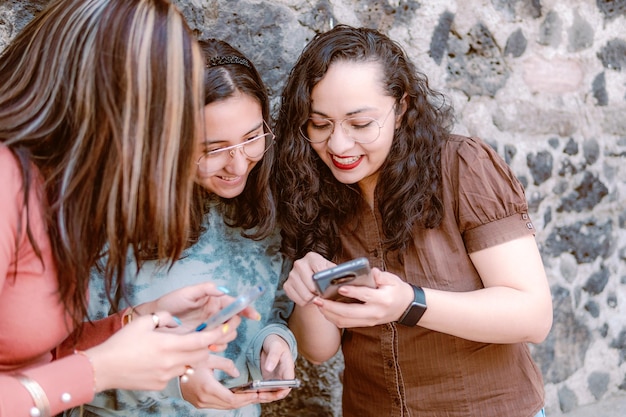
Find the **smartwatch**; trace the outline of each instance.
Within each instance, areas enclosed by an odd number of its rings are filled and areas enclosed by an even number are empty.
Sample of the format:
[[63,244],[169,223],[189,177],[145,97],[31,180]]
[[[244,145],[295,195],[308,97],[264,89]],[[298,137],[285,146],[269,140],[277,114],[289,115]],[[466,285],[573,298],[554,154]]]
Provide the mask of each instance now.
[[425,294],[422,288],[412,284],[408,284],[412,287],[414,294],[414,299],[397,322],[402,325],[407,326],[414,326],[417,324],[427,308],[426,303]]

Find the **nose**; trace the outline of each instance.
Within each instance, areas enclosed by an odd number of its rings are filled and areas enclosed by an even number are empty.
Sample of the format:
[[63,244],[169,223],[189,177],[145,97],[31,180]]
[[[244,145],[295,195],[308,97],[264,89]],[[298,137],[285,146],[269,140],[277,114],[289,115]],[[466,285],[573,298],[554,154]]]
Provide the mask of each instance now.
[[238,147],[240,148],[230,149],[229,154],[231,159],[226,166],[226,169],[229,173],[240,176],[246,173],[250,162],[248,158],[243,151],[243,147]]
[[355,141],[349,137],[347,133],[342,124],[339,125],[335,124],[329,138],[327,142],[328,150],[337,155],[341,155],[354,146]]

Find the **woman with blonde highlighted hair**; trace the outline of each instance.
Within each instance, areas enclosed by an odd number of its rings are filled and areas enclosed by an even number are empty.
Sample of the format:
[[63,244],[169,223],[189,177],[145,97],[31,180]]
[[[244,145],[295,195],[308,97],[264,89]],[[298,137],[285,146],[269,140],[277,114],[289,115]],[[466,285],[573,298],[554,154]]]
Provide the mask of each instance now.
[[[123,276],[129,252],[140,262],[149,254],[173,262],[188,242],[190,200],[194,176],[193,160],[201,145],[203,61],[199,48],[178,10],[168,0],[59,0],[51,2],[7,47],[0,58],[0,173],[3,197],[0,203],[0,416],[49,416],[91,400],[96,392],[113,388],[134,389],[161,389],[173,377],[189,372],[196,363],[210,360],[208,345],[219,351],[235,336],[240,317],[215,330],[177,335],[179,319],[213,312],[229,299],[209,283],[179,290],[150,303],[148,314],[138,316],[124,310],[103,320],[84,324],[90,271],[100,259],[106,287],[116,286],[114,276]],[[54,360],[52,352],[64,340],[85,350]]]

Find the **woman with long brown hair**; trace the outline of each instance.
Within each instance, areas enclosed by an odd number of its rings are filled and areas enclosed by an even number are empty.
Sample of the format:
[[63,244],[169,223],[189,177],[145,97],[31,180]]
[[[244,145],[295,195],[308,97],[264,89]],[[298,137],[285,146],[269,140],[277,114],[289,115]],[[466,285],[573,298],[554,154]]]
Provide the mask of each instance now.
[[[549,286],[534,235],[523,187],[501,157],[482,140],[451,134],[451,110],[441,95],[430,88],[427,77],[418,71],[398,44],[376,30],[340,25],[315,37],[305,48],[287,80],[277,124],[277,194],[285,252],[296,261],[284,288],[296,305],[289,322],[302,355],[315,362],[326,361],[341,348],[346,362],[343,377],[343,416],[497,417],[502,416],[543,416],[544,392],[541,374],[530,355],[527,343],[539,343],[547,336],[553,319]],[[357,257],[368,258],[377,288],[342,286],[338,293],[363,303],[344,303],[321,298],[311,277],[314,273]]]
[[[130,252],[139,260],[149,253],[170,261],[177,258],[188,240],[190,200],[193,181],[193,160],[198,153],[201,130],[203,58],[196,42],[177,9],[168,0],[54,0],[18,34],[0,57],[0,173],[3,195],[0,205],[0,416],[49,416],[92,399],[95,392],[112,388],[160,389],[173,377],[189,372],[196,363],[209,360],[209,344],[222,349],[234,336],[239,317],[213,331],[171,334],[178,321],[170,315],[207,314],[221,306],[224,299],[211,283],[186,289],[152,302],[153,311],[134,319],[105,342],[97,345],[122,326],[122,312],[102,321],[81,325],[86,314],[89,272],[105,254],[103,274],[106,286],[114,287],[114,277],[122,275]],[[76,342],[89,348],[55,361],[50,352],[76,329]]]

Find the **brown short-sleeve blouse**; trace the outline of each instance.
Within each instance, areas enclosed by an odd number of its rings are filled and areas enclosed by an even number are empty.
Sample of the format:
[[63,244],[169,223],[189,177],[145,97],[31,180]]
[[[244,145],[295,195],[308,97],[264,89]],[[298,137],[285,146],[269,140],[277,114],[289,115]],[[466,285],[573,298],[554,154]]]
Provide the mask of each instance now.
[[[343,406],[343,416],[498,417],[505,416],[533,417],[544,405],[543,381],[525,343],[511,344],[480,343],[425,329],[418,326],[411,328],[391,323],[372,327],[345,329],[341,346],[345,360]],[[365,203],[357,209],[358,227],[345,229],[341,235],[342,251],[333,261],[341,262],[361,256],[367,257],[372,265],[395,274],[408,282],[424,287],[449,291],[470,291],[483,288],[481,279],[467,254],[536,232],[527,214],[527,204],[523,188],[504,161],[481,139],[452,136],[442,151],[444,217],[440,226],[435,229],[415,228],[411,244],[400,262],[396,252],[383,255],[380,225],[384,222],[378,210],[371,210]]]

